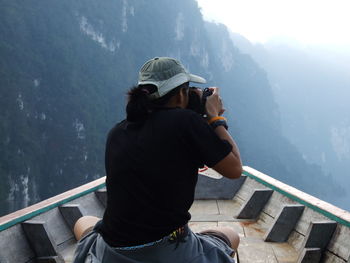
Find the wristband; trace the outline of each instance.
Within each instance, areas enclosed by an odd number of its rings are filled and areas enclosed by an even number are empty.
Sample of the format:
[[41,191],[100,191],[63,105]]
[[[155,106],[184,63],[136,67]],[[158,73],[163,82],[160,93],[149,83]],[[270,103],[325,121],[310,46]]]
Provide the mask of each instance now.
[[215,116],[217,117],[212,117],[212,118],[208,120],[208,124],[210,124],[216,121],[221,120],[225,121],[226,123],[226,118],[221,116]]
[[210,124],[210,125],[213,129],[214,130],[219,126],[224,126],[226,130],[228,130],[228,126],[226,120],[219,119],[211,123]]

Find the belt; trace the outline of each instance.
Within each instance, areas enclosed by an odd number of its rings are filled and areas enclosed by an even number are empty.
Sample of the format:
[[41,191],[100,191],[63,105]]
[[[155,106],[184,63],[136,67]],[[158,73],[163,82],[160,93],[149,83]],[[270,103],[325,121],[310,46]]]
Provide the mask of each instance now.
[[153,246],[161,242],[166,239],[171,243],[176,243],[176,248],[177,248],[180,242],[185,242],[184,238],[188,235],[189,231],[189,228],[187,224],[175,230],[170,234],[158,240],[151,242],[139,245],[126,247],[113,247],[114,249],[121,250],[134,250],[147,247]]

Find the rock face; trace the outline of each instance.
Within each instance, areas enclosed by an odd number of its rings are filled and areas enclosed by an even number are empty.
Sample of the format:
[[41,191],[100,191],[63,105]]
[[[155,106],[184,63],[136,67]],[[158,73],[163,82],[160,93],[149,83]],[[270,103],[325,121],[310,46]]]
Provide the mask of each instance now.
[[[265,73],[249,56],[241,54],[233,45],[224,26],[204,22],[195,0],[163,1],[126,0],[50,1],[1,1],[0,20],[0,146],[0,216],[104,175],[104,147],[106,134],[112,125],[124,116],[125,96],[126,90],[135,83],[138,70],[145,60],[157,56],[169,56],[178,58],[193,72],[205,76],[209,81],[209,85],[221,86],[231,130],[240,147],[244,162],[303,189],[317,176],[312,193],[327,199],[326,194],[333,190],[334,184],[330,179],[323,176],[319,168],[307,165],[297,151],[281,135],[278,109],[275,103]],[[325,180],[328,184],[327,189],[321,185]],[[302,178],[302,173],[308,177]]]

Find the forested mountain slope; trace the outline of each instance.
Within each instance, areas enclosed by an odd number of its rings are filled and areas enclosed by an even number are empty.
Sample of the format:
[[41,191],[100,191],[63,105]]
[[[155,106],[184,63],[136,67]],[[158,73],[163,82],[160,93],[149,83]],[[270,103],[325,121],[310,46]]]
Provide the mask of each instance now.
[[338,188],[331,178],[323,175],[319,167],[307,165],[298,152],[281,134],[278,108],[275,103],[265,72],[247,55],[243,55],[234,47],[224,26],[204,22],[195,0],[162,1],[148,0],[110,0],[40,1],[0,0],[0,146],[0,202],[1,214],[5,214],[104,175],[104,147],[106,134],[115,122],[124,118],[125,91],[136,82],[138,70],[144,61],[155,56],[169,56],[178,58],[193,72],[209,79],[209,85],[221,86],[231,132],[240,146],[244,163],[327,200],[332,200],[331,192]]

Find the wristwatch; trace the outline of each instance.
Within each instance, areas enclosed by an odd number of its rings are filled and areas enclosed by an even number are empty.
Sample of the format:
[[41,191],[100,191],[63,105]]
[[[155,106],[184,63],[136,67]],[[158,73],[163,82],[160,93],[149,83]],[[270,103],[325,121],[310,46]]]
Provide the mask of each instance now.
[[211,123],[210,122],[210,126],[215,130],[218,126],[224,126],[226,130],[228,130],[228,126],[226,121],[221,119],[215,121]]

